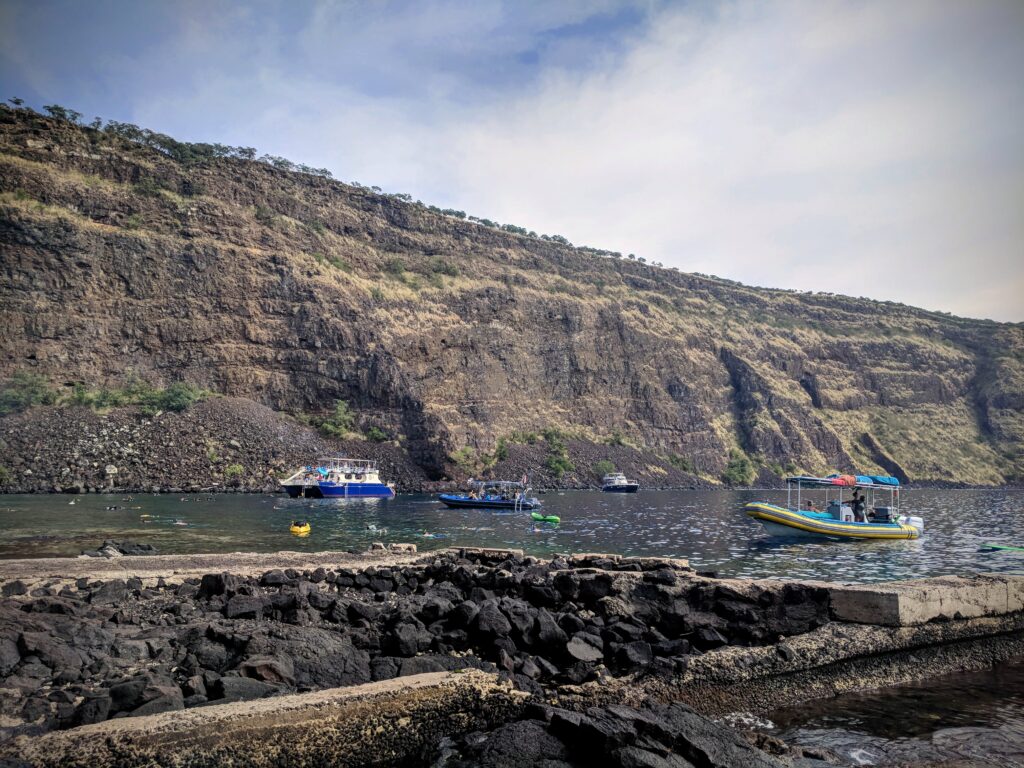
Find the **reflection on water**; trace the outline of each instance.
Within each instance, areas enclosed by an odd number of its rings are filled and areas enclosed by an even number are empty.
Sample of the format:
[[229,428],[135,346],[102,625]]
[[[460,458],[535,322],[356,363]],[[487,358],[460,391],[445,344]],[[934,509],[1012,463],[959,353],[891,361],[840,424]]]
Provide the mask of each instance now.
[[853,763],[863,765],[888,765],[978,759],[981,765],[1024,765],[1024,659],[1017,659],[982,672],[960,673],[889,689],[844,695],[833,699],[808,702],[796,707],[777,710],[768,716],[775,726],[774,733],[789,742],[809,746],[827,747]]
[[[290,500],[282,496],[232,495],[0,496],[0,519],[5,535],[0,543],[0,558],[76,555],[110,537],[151,543],[164,553],[297,550],[365,550],[372,541],[412,541],[422,550],[458,545],[518,547],[532,553],[611,551],[629,555],[659,555],[689,558],[695,567],[716,570],[722,575],[872,581],[951,573],[1024,570],[1024,553],[977,551],[984,541],[1024,544],[1024,491],[955,491],[917,490],[906,492],[905,505],[925,518],[925,535],[917,541],[831,542],[802,539],[781,540],[768,537],[759,524],[747,518],[740,508],[748,500],[785,501],[785,491],[643,491],[635,495],[602,494],[597,492],[552,492],[541,497],[547,513],[561,516],[561,525],[534,524],[527,513],[448,509],[427,495],[404,495],[391,499]],[[291,519],[309,519],[313,533],[301,539],[288,533]]]

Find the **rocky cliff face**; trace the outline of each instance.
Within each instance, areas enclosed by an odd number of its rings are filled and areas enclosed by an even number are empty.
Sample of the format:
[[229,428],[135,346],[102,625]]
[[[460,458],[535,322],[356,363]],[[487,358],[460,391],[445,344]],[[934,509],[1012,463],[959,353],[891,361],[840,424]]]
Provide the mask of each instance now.
[[337,398],[350,401],[364,427],[376,424],[394,437],[430,478],[459,473],[451,454],[493,451],[500,438],[557,427],[581,442],[600,445],[619,434],[651,459],[647,479],[659,477],[669,456],[707,478],[719,478],[732,455],[746,454],[763,473],[860,469],[891,472],[911,480],[995,484],[1024,479],[1024,328],[840,296],[765,290],[601,256],[542,240],[505,233],[327,179],[278,170],[257,162],[221,159],[190,166],[120,138],[7,108],[0,113],[0,241],[4,256],[0,295],[0,379],[25,368],[43,374],[56,386],[117,384],[132,375],[158,384],[184,379],[220,393],[291,412],[325,412]]

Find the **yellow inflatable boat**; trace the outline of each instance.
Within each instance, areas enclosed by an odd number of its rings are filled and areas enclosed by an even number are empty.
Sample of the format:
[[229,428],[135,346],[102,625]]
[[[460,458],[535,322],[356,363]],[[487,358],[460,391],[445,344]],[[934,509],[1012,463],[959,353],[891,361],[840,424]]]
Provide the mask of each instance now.
[[311,526],[309,522],[305,521],[292,521],[290,528],[290,532],[297,535],[308,535],[311,530]]
[[[899,513],[899,482],[888,476],[835,475],[824,478],[801,476],[787,478],[787,504],[783,506],[765,501],[745,503],[744,510],[751,518],[759,521],[769,534],[788,537],[803,536],[841,539],[918,539],[923,531],[923,519]],[[825,490],[823,510],[818,508],[812,494],[808,490]],[[846,491],[852,495],[847,499],[843,497]]]

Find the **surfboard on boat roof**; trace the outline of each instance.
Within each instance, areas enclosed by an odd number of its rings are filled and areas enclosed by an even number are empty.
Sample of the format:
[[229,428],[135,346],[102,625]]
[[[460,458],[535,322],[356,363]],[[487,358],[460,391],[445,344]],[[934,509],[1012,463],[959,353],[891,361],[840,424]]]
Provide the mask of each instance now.
[[[922,534],[924,525],[922,517],[900,514],[900,485],[897,478],[880,475],[835,475],[825,477],[795,476],[787,477],[787,501],[785,507],[767,501],[746,503],[743,508],[749,516],[761,523],[769,534],[788,537],[799,536],[839,539],[916,539]],[[824,493],[824,502],[820,509],[815,496]],[[850,499],[844,499],[843,494],[848,491],[852,494]]]

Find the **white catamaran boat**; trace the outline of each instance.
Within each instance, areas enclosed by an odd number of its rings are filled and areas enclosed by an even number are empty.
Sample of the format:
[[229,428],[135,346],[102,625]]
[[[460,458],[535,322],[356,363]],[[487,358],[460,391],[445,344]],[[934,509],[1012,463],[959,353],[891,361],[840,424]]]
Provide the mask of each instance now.
[[376,462],[346,458],[326,458],[320,460],[318,464],[301,467],[291,476],[281,482],[281,486],[292,498],[303,497],[310,498],[391,497],[395,496],[394,483],[381,482]]

